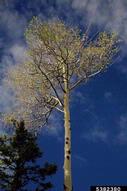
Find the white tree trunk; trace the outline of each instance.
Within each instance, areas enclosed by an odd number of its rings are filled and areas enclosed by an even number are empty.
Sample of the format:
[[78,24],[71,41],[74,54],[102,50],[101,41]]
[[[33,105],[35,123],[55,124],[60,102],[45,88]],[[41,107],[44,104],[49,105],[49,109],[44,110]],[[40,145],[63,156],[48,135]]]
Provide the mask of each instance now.
[[72,191],[72,182],[71,165],[71,136],[70,119],[69,102],[69,93],[65,84],[66,89],[65,90],[66,92],[64,94],[64,122],[65,134],[65,138],[64,155],[64,191]]

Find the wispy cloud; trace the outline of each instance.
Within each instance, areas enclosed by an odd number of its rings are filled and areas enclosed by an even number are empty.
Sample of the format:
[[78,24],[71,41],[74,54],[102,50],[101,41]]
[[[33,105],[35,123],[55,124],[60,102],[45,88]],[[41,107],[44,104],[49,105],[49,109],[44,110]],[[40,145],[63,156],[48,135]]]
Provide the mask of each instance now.
[[127,114],[122,114],[124,115],[121,115],[118,123],[119,127],[118,133],[116,137],[115,143],[117,143],[121,145],[126,145],[127,143]]
[[114,127],[106,128],[105,128],[101,126],[93,125],[95,126],[91,128],[84,132],[85,133],[81,135],[81,139],[82,138],[89,142],[95,143],[102,142],[108,145],[120,146],[127,145],[127,113],[123,114],[118,118],[117,119],[117,124],[115,128],[116,129],[115,133],[112,132],[112,128]]
[[3,77],[6,72],[6,68],[10,65],[12,65],[20,61],[24,58],[23,52],[24,46],[24,33],[27,21],[27,19],[24,15],[18,14],[20,13],[13,8],[14,2],[15,1],[9,1],[7,0],[0,3],[0,45],[0,77]]
[[87,159],[79,154],[75,154],[74,157],[77,161],[78,159],[78,163],[79,161],[81,165],[82,162],[82,165],[87,163]]
[[84,133],[82,136],[82,138],[86,139],[87,141],[96,142],[100,142],[107,143],[108,141],[108,132],[104,129],[99,127],[95,127],[89,130],[89,131]]
[[4,53],[1,57],[1,63],[0,63],[5,69],[6,72],[7,67],[12,66],[15,64],[18,64],[24,62],[27,58],[26,49],[25,45],[16,43],[14,44],[8,48],[4,50]]
[[107,101],[111,101],[112,97],[113,97],[112,92],[107,91],[104,93],[104,97]]
[[79,91],[74,91],[72,94],[71,101],[72,99],[72,102],[85,105],[88,101],[88,99],[87,95],[82,93]]
[[126,54],[125,50],[126,52],[126,46],[124,50],[124,55],[125,55],[123,60],[121,60],[123,61],[119,63],[116,68],[117,68],[117,70],[121,72],[122,76],[123,74],[125,78],[127,75],[127,64],[126,60],[127,60]]
[[8,38],[13,41],[15,40],[18,41],[22,38],[23,38],[25,26],[26,26],[27,19],[23,15],[19,15],[19,13],[13,9],[13,10],[8,9],[4,7],[3,9],[0,9],[0,25],[1,29],[7,37]]
[[26,48],[26,47],[20,44],[14,44],[10,49],[9,51],[11,56],[12,56],[14,63],[17,64],[23,62],[27,59]]
[[127,1],[125,0],[107,0],[102,3],[102,1],[100,0],[73,0],[72,5],[75,9],[79,10],[84,12],[86,16],[88,22],[91,23],[99,25],[105,26],[105,28],[115,31],[123,38],[127,41],[126,37],[127,33],[127,24],[126,26],[127,20],[127,14],[126,10],[127,6]]
[[[102,4],[102,0],[69,0],[71,1],[65,0],[58,0],[49,2],[41,0],[35,1],[30,0],[26,1],[25,5],[24,5],[20,2],[19,1],[19,6],[21,6],[24,11],[24,14],[19,14],[19,12],[14,9],[14,5],[18,5],[18,4],[15,0],[11,1],[7,0],[6,3],[0,5],[0,19],[0,24],[6,28],[10,37],[13,38],[18,38],[22,36],[25,27],[27,22],[27,18],[28,18],[33,15],[39,15],[43,17],[41,18],[52,17],[63,17],[63,15],[67,22],[68,21],[73,21],[73,17],[75,20],[80,17],[79,23],[80,22],[82,22],[82,27],[86,23],[90,23],[95,24],[100,26],[101,25],[106,28],[116,32],[126,41],[127,41],[126,37],[127,33],[127,11],[126,13],[127,5],[127,1],[125,0],[105,0]],[[46,12],[41,10],[41,7],[45,7],[46,11]]]
[[38,133],[50,136],[55,137],[58,142],[63,142],[63,138],[62,134],[63,128],[63,122],[61,114],[62,113],[54,112],[51,116],[48,122],[44,128],[43,129],[39,128],[41,129],[38,129]]
[[[22,45],[16,44],[14,45],[5,51],[1,59],[1,63],[0,63],[3,67],[3,69],[1,70],[4,74],[5,75],[7,70],[15,64],[21,63],[22,62],[27,59],[27,57],[25,53],[25,47]],[[3,80],[1,80],[0,91],[0,112],[4,111],[4,112],[9,110],[13,108],[12,107],[15,101],[14,98],[12,91]]]

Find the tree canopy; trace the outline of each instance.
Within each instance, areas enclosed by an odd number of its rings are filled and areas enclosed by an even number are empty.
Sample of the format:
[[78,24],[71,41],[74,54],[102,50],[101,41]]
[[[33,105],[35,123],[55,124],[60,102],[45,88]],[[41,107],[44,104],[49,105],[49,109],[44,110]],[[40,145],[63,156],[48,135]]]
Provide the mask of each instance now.
[[10,85],[14,90],[16,97],[20,104],[16,110],[16,112],[13,112],[12,116],[20,115],[25,119],[26,123],[32,122],[33,125],[38,126],[43,126],[47,120],[50,115],[52,110],[58,110],[63,113],[63,96],[65,91],[64,82],[67,79],[67,84],[69,92],[70,92],[76,87],[83,82],[85,82],[90,78],[94,76],[106,68],[112,62],[113,56],[118,52],[117,43],[117,37],[115,33],[109,34],[105,32],[101,32],[97,37],[93,39],[89,37],[87,33],[80,34],[80,31],[76,28],[72,28],[66,25],[61,21],[59,20],[44,22],[37,18],[35,16],[30,23],[26,31],[26,40],[28,47],[27,51],[28,59],[25,63],[20,63],[9,70],[7,76],[7,80]]

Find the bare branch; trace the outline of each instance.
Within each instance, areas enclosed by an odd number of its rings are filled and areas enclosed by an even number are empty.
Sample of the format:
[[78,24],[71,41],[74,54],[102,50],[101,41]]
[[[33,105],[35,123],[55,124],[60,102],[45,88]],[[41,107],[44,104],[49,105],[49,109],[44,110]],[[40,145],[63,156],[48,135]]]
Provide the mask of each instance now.
[[63,113],[64,113],[64,110],[59,109],[61,108],[56,107],[53,109],[55,109]]
[[71,87],[70,86],[70,91],[77,87],[78,86],[83,82],[88,79],[86,78],[86,77],[79,80]]
[[58,98],[57,98],[53,96],[51,96],[52,98],[56,100],[59,104],[61,106],[63,106]]

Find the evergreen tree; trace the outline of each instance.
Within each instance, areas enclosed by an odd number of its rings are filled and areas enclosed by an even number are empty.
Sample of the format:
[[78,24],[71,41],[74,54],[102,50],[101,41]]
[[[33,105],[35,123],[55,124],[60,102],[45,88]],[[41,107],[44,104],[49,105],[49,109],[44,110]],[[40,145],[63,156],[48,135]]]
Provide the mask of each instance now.
[[46,177],[50,176],[56,173],[57,168],[56,165],[46,162],[43,167],[39,166],[36,162],[38,158],[42,157],[42,153],[39,148],[37,144],[37,137],[36,137],[26,129],[23,120],[19,123],[15,121],[14,124],[14,133],[11,137],[5,136],[1,136],[0,139],[0,190],[5,191],[28,191],[27,187],[31,182],[35,189],[32,190],[37,191],[44,191],[49,189],[53,187],[52,183],[50,181],[46,181]]

